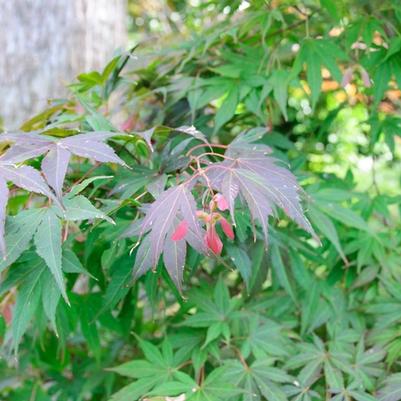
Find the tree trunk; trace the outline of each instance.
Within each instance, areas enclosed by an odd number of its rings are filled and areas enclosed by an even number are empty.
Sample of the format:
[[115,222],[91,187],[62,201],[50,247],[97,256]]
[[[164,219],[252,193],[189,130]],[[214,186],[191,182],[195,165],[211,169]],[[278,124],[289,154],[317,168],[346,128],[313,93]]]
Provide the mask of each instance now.
[[66,94],[64,86],[78,73],[95,69],[101,69],[116,49],[126,47],[126,0],[0,0],[0,125],[3,118],[3,128],[10,129],[18,127],[22,122],[45,107],[49,98],[60,97]]

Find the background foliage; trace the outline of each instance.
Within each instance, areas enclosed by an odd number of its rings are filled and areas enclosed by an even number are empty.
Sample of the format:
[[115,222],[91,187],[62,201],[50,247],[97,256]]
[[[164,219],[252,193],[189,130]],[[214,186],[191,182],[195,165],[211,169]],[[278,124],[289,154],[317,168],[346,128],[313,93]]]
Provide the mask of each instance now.
[[[49,209],[47,199],[11,186],[6,229],[7,256],[1,263],[1,311],[0,333],[2,344],[0,395],[6,400],[97,400],[128,401],[146,398],[154,401],[176,396],[177,400],[370,400],[396,401],[401,399],[400,140],[401,8],[396,0],[376,2],[324,0],[298,2],[268,1],[165,2],[163,11],[150,4],[132,3],[133,39],[149,38],[139,47],[112,60],[103,71],[82,73],[70,87],[71,98],[54,100],[49,108],[23,125],[21,131],[35,131],[54,138],[67,138],[80,132],[101,131],[114,132],[109,159],[73,152],[62,196],[67,205],[68,216],[57,216],[57,196]],[[173,185],[191,138],[174,128],[193,125],[214,144],[228,144],[243,131],[263,126],[266,133],[259,142],[272,147],[274,156],[287,163],[308,195],[303,205],[322,245],[282,215],[269,221],[269,245],[267,252],[259,234],[254,241],[249,214],[238,214],[234,241],[226,240],[221,258],[203,257],[189,250],[181,293],[177,290],[162,264],[133,282],[132,273],[137,255],[137,235],[122,235],[161,186]],[[27,163],[38,169],[42,156],[35,156]],[[6,151],[10,138],[4,133],[2,145]]]

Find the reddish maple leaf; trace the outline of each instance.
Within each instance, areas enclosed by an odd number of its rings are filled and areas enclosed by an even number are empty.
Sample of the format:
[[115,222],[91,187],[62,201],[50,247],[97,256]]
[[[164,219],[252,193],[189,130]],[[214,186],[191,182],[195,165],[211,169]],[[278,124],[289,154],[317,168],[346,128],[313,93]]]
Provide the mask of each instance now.
[[[216,229],[216,224],[220,224],[225,235],[232,241],[235,237],[232,225],[217,209],[221,211],[229,210],[232,222],[235,223],[235,210],[236,202],[248,207],[252,217],[261,227],[267,243],[268,217],[276,214],[277,207],[283,209],[288,216],[313,235],[313,229],[303,213],[300,202],[299,194],[301,190],[294,175],[287,169],[279,165],[277,160],[269,156],[271,149],[265,145],[255,143],[260,137],[260,131],[254,129],[252,132],[239,136],[228,146],[224,155],[211,152],[192,155],[189,159],[196,163],[195,173],[184,182],[161,193],[152,204],[146,208],[144,218],[140,224],[139,236],[143,240],[138,250],[134,267],[134,276],[137,277],[156,266],[162,254],[165,267],[178,288],[180,288],[185,260],[187,244],[202,253],[207,254],[209,249],[214,255],[221,255],[223,244]],[[200,189],[199,198],[204,206],[203,210],[198,210],[192,191]],[[214,163],[209,159],[201,158],[210,154],[223,157],[223,161]],[[198,132],[189,127],[183,130],[201,139]],[[197,145],[193,149],[201,149],[204,145]],[[200,221],[206,228],[206,232],[201,228]],[[207,167],[201,167],[203,162]]]
[[186,248],[187,244],[196,250],[201,253],[208,253],[203,240],[203,230],[199,223],[196,212],[196,203],[194,197],[185,184],[180,185],[170,188],[162,193],[145,211],[145,216],[141,223],[139,236],[143,238],[142,242],[138,250],[134,267],[134,277],[138,277],[157,265],[161,255],[163,252],[163,261],[170,276],[178,288],[181,288],[182,275],[185,262]]
[[5,134],[0,136],[0,141],[14,142],[13,144],[1,158],[5,162],[11,164],[21,163],[27,160],[41,155],[45,155],[41,165],[43,173],[48,183],[53,189],[60,200],[62,196],[62,189],[71,154],[101,162],[111,162],[125,165],[124,161],[117,156],[112,148],[103,142],[117,134],[115,133],[98,131],[100,132],[88,132],[60,139],[40,134],[35,132],[29,133],[13,133]]
[[287,169],[278,165],[279,161],[268,156],[271,149],[264,145],[252,144],[260,137],[253,135],[243,135],[236,138],[228,148],[225,154],[226,160],[209,166],[206,171],[207,183],[224,196],[227,201],[233,223],[235,220],[234,208],[236,199],[240,196],[246,203],[253,219],[258,221],[264,234],[265,239],[267,243],[268,217],[275,214],[276,207],[283,209],[288,216],[295,221],[303,228],[315,236],[312,226],[304,215],[302,209],[299,195],[302,191],[294,175]]

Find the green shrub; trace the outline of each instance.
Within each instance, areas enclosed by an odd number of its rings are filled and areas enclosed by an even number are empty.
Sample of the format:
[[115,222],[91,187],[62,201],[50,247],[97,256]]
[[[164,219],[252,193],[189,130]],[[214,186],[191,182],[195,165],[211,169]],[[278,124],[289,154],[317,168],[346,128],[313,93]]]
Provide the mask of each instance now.
[[315,400],[397,401],[401,399],[400,162],[401,8],[396,1],[369,2],[324,0],[303,2],[209,2],[195,6],[173,1],[170,6],[187,18],[173,35],[114,58],[103,71],[82,73],[70,87],[70,99],[53,101],[49,108],[23,125],[20,132],[1,134],[0,185],[1,232],[0,335],[2,343],[0,394],[6,400],[93,400],[130,401],[139,400],[254,401]]

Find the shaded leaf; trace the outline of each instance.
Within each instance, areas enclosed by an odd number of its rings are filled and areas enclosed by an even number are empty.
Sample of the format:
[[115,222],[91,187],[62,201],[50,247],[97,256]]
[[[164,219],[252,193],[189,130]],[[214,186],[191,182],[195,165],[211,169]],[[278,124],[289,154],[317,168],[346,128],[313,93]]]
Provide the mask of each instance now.
[[6,228],[6,235],[5,239],[6,245],[6,254],[4,259],[0,261],[0,272],[16,261],[24,251],[29,248],[31,240],[39,225],[42,219],[44,211],[43,209],[29,209],[21,212],[17,215],[7,219]]
[[227,122],[234,116],[239,99],[239,92],[237,86],[234,86],[230,88],[227,96],[221,105],[216,114],[215,119],[215,126],[214,131],[216,132]]
[[273,88],[273,94],[276,101],[279,107],[281,112],[286,120],[288,120],[287,109],[288,90],[289,80],[289,72],[282,70],[275,70],[272,74],[271,78],[269,80]]
[[54,278],[60,291],[67,303],[68,303],[62,270],[62,246],[61,229],[62,231],[61,223],[59,219],[52,209],[48,209],[43,216],[34,238],[37,253],[44,259]]
[[57,333],[56,320],[56,311],[61,295],[61,293],[57,283],[49,270],[45,270],[41,278],[43,287],[42,296],[42,303],[44,311],[50,322],[54,331]]
[[401,373],[396,373],[387,377],[383,382],[384,386],[380,389],[377,395],[379,401],[397,401],[401,400]]
[[13,312],[12,329],[12,344],[17,354],[19,343],[27,329],[30,322],[34,316],[40,302],[42,289],[42,275],[45,270],[41,268],[40,270],[32,272],[19,288],[16,304]]
[[124,256],[116,260],[115,264],[116,268],[114,270],[104,296],[103,305],[99,313],[100,314],[109,309],[112,309],[119,301],[125,297],[129,290],[129,284],[132,278],[132,257]]
[[103,219],[113,224],[114,224],[113,220],[100,210],[94,207],[90,201],[82,195],[78,195],[72,198],[68,198],[63,201],[65,207],[65,211],[64,216],[66,220],[76,221],[77,220],[95,219],[98,218]]
[[248,289],[249,289],[250,279],[252,272],[251,268],[252,266],[251,261],[246,251],[242,249],[235,245],[231,246],[227,246],[227,252],[235,266],[236,266],[242,277]]

